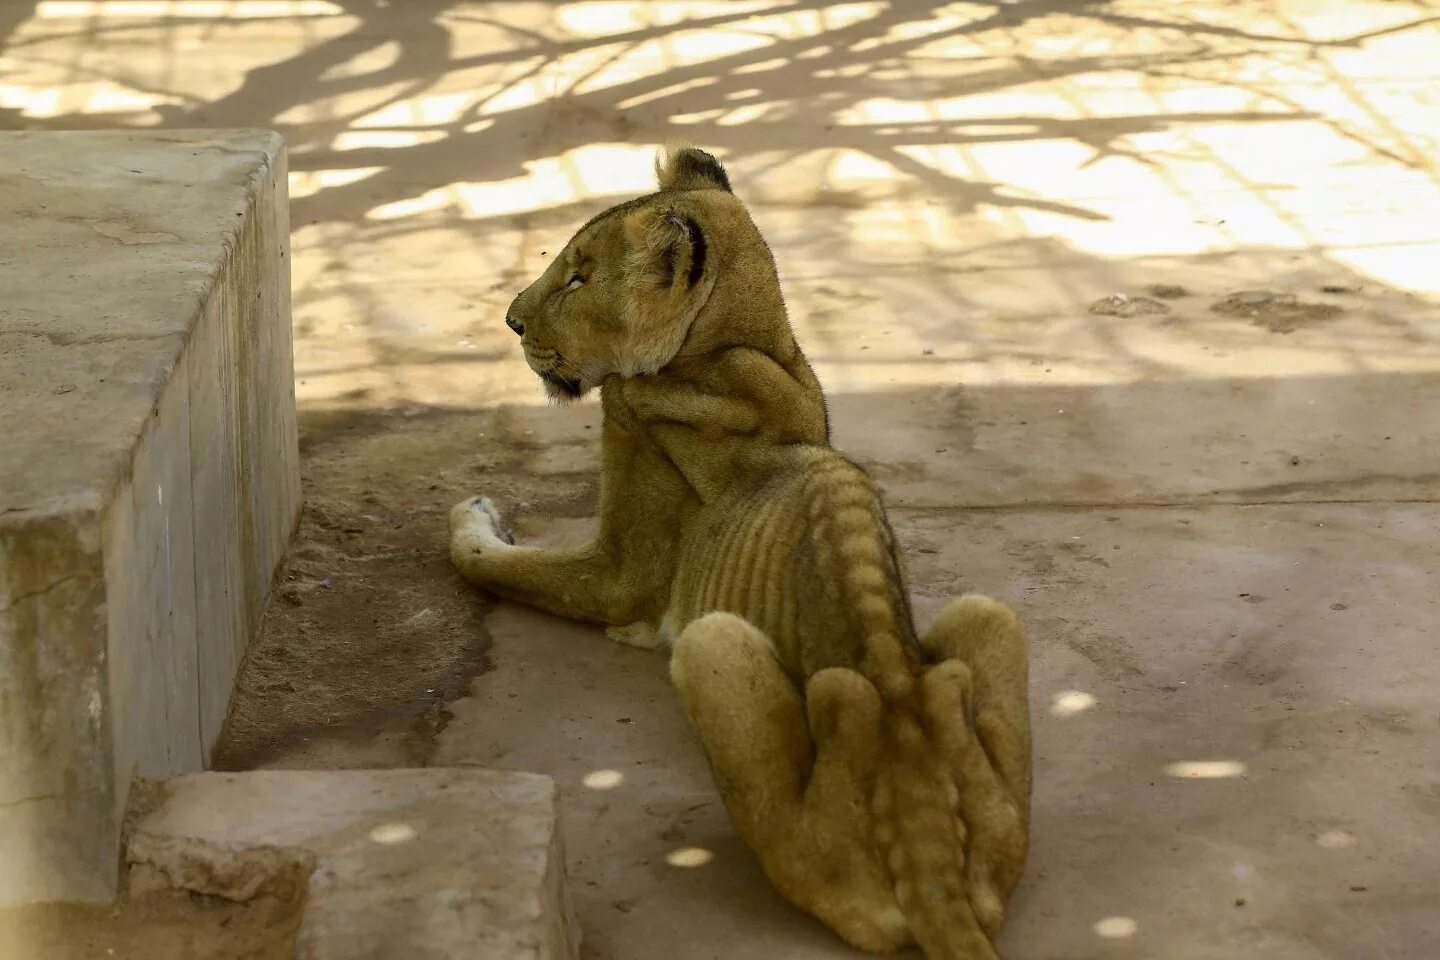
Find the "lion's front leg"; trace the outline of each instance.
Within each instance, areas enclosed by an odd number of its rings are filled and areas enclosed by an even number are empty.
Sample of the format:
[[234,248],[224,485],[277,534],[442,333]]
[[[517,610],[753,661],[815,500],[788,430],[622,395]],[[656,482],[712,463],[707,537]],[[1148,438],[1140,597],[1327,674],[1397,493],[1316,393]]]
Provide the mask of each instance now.
[[467,580],[505,599],[530,605],[567,618],[613,626],[627,621],[626,611],[635,605],[635,599],[622,590],[619,572],[600,548],[595,544],[573,549],[550,549],[516,546],[495,505],[487,497],[472,497],[455,505],[450,512],[450,551],[453,564]]

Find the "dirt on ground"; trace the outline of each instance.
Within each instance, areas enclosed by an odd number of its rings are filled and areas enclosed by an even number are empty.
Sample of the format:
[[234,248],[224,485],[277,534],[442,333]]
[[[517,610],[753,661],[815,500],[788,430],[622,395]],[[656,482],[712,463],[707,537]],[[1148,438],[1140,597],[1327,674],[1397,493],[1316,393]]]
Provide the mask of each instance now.
[[[594,511],[595,476],[587,470],[537,476],[528,472],[543,444],[535,431],[518,426],[504,408],[477,412],[412,408],[363,414],[301,415],[303,514],[259,637],[242,668],[227,725],[217,749],[216,770],[246,770],[263,766],[322,731],[327,740],[351,740],[354,745],[385,743],[384,757],[372,756],[372,765],[426,766],[450,717],[445,705],[467,695],[471,678],[488,670],[487,598],[462,581],[450,565],[446,547],[446,514],[452,504],[482,488],[504,504],[549,516],[588,516]],[[595,430],[582,427],[577,446]]]
[[[1343,312],[1341,307],[1332,303],[1314,303],[1302,301],[1294,295],[1267,290],[1249,290],[1229,294],[1212,305],[1211,309],[1223,315],[1246,318],[1256,325],[1275,333],[1287,334],[1302,326],[1322,322],[1339,316]],[[1324,287],[1326,293],[1345,293],[1352,292],[1349,288],[1339,285]]]

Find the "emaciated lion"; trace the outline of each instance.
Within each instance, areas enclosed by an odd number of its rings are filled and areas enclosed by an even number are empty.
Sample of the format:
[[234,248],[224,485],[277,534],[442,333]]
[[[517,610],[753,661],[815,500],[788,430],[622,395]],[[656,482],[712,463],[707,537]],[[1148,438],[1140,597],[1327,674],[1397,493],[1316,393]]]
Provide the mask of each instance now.
[[892,530],[870,477],[831,448],[823,393],[790,328],[771,252],[713,156],[692,148],[674,148],[657,165],[660,191],[613,207],[585,224],[539,278],[517,297],[505,317],[551,397],[565,402],[600,387],[603,415],[600,516],[594,541],[578,549],[550,550],[513,544],[495,506],[483,496],[463,501],[451,513],[451,557],[466,578],[496,595],[606,627],[613,638],[648,648],[672,641],[671,676],[697,729],[732,821],[780,893],[862,949],[887,952],[917,941],[929,958],[988,958],[1027,853],[1031,772],[1026,641],[1011,610],[979,595],[955,599],[923,636],[914,629]]

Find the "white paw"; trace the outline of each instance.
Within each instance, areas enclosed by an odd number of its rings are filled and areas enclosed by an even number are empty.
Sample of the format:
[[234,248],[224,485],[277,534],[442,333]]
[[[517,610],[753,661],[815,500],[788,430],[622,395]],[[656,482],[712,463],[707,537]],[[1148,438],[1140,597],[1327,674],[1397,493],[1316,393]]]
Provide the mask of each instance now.
[[493,502],[488,497],[476,496],[467,499],[455,505],[450,511],[449,520],[452,550],[464,548],[472,550],[479,550],[500,545],[513,545],[514,539]]
[[623,626],[614,626],[607,628],[605,632],[608,639],[621,644],[648,650],[658,649],[664,641],[661,633],[654,626],[642,621]]

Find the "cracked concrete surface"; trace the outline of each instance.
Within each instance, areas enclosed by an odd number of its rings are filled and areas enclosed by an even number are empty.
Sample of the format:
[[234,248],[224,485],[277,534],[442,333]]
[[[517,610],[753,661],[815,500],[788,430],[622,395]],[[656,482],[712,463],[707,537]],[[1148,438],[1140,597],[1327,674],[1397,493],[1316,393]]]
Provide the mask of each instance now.
[[837,444],[873,469],[890,500],[922,621],[961,589],[986,589],[1015,603],[1032,627],[1037,764],[1033,860],[1000,947],[1014,958],[1430,958],[1440,935],[1433,904],[1440,885],[1440,724],[1434,644],[1440,377],[1440,180],[1440,32],[1428,3],[1300,0],[1092,3],[562,3],[296,4],[288,15],[218,20],[177,0],[163,21],[121,4],[3,4],[0,124],[16,126],[265,124],[286,134],[292,165],[297,372],[309,507],[282,592],[243,676],[220,761],[234,767],[349,767],[471,763],[552,774],[562,788],[571,876],[588,958],[850,957],[830,935],[780,902],[732,836],[657,655],[615,647],[591,630],[477,598],[445,570],[444,507],[475,491],[497,497],[524,539],[580,537],[595,503],[596,409],[548,410],[501,319],[504,306],[590,213],[649,188],[654,144],[683,134],[720,154],[775,250],[799,336],[831,394]]

